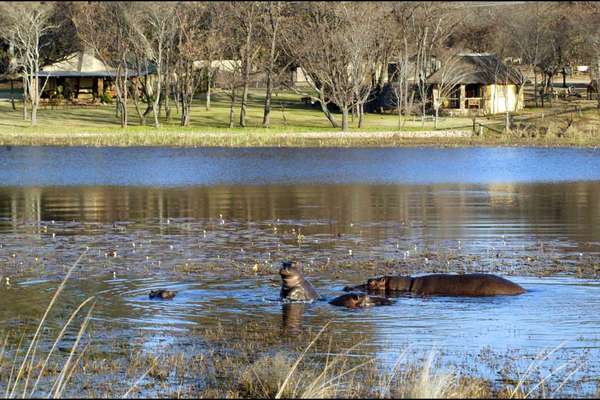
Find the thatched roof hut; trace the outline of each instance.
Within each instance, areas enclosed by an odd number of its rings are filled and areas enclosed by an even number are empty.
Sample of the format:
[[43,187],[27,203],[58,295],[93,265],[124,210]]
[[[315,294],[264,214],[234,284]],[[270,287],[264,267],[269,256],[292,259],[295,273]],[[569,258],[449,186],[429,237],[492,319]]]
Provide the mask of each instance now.
[[[457,65],[452,69],[461,73],[460,84],[484,84],[486,85],[500,83],[511,83],[517,85],[521,85],[523,77],[520,71],[505,64],[494,54],[488,53],[462,53],[458,55]],[[428,77],[427,82],[431,84],[440,84],[443,78],[443,70],[438,70]]]

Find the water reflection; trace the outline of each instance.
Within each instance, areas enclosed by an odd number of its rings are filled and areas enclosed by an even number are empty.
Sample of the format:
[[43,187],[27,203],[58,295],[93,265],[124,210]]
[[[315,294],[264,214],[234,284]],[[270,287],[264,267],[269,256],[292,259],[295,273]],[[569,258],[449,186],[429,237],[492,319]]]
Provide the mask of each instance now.
[[495,244],[518,237],[527,240],[533,236],[540,239],[569,238],[579,249],[591,242],[596,242],[600,232],[600,182],[578,182],[576,183],[513,185],[445,185],[423,186],[397,185],[301,185],[223,186],[177,189],[109,187],[55,188],[0,188],[0,231],[45,234],[49,228],[48,223],[52,221],[72,222],[71,226],[63,225],[66,234],[93,234],[99,223],[120,222],[114,226],[116,231],[125,229],[128,224],[152,224],[153,233],[167,234],[194,222],[206,220],[218,225],[220,214],[226,220],[234,220],[248,225],[277,221],[299,226],[303,234],[356,234],[353,224],[361,223],[361,233],[372,239],[383,240],[395,234],[419,238],[425,247],[435,241],[490,241]]
[[303,320],[305,308],[305,304],[299,303],[286,303],[282,305],[282,333],[290,335],[297,335],[301,333],[303,324]]

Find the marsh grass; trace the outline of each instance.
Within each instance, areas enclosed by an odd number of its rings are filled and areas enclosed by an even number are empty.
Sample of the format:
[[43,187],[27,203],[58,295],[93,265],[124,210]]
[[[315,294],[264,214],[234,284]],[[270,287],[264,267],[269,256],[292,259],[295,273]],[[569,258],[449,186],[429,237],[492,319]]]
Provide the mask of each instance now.
[[[584,364],[563,363],[549,370],[543,366],[561,347],[540,353],[524,365],[521,357],[506,365],[502,381],[493,381],[469,374],[452,365],[443,364],[439,354],[433,350],[424,356],[416,356],[409,346],[399,354],[393,366],[387,367],[379,364],[375,355],[365,355],[364,340],[354,340],[351,345],[340,344],[328,328],[333,322],[326,325],[316,333],[308,331],[292,337],[282,337],[276,330],[271,334],[258,331],[257,326],[251,323],[198,329],[192,334],[201,336],[206,343],[200,348],[191,348],[182,353],[149,353],[137,348],[127,348],[125,359],[97,357],[87,351],[80,351],[70,367],[66,361],[56,360],[46,370],[45,389],[25,394],[25,398],[41,394],[52,397],[81,394],[90,397],[160,397],[187,398],[191,397],[276,398],[521,398],[560,396],[565,385]],[[14,373],[12,381],[23,361],[22,354],[25,350],[24,339],[20,346],[21,350],[14,359],[0,359],[0,364],[12,364]],[[5,336],[0,351],[0,357],[4,357],[7,340]],[[33,363],[36,372],[45,361],[40,359]],[[66,385],[72,378],[75,386],[65,393]],[[23,382],[15,392],[21,398]]]
[[[562,346],[541,352],[523,368],[515,363],[506,367],[504,381],[499,383],[461,372],[454,366],[442,365],[438,353],[432,350],[424,359],[414,358],[410,348],[406,348],[397,358],[395,363],[389,371],[378,364],[375,356],[355,356],[363,343],[359,341],[348,347],[340,348],[327,330],[329,323],[315,334],[304,334],[302,338],[296,337],[284,347],[277,346],[278,340],[274,337],[267,337],[267,344],[261,347],[256,346],[257,337],[253,327],[242,328],[233,334],[231,329],[218,328],[212,335],[206,330],[208,340],[212,351],[201,359],[212,376],[197,395],[204,397],[314,398],[511,398],[556,397],[583,364],[575,361],[562,363],[547,371],[544,365]],[[235,352],[227,352],[232,341],[234,336],[236,340]]]
[[[44,344],[42,340],[42,331],[46,330],[46,324],[48,317],[72,273],[84,256],[85,251],[69,270],[55,292],[41,319],[33,336],[30,340],[28,346],[23,344],[26,334],[22,334],[15,351],[9,378],[4,393],[4,397],[9,398],[22,397],[37,397],[41,394],[36,391],[40,382],[46,375],[48,365],[50,360],[71,324],[83,308],[94,300],[93,296],[86,299],[73,311],[55,339],[45,358],[42,355]],[[43,391],[47,396],[57,398],[62,397],[64,391],[76,368],[78,363],[85,351],[80,352],[75,358],[79,345],[89,323],[94,306],[92,302],[80,326],[68,356],[50,389]],[[3,344],[0,359],[0,368],[4,365],[2,362],[8,341],[8,334],[6,334]],[[23,345],[28,347],[21,359],[20,355],[24,349]],[[43,383],[48,388],[49,382]]]

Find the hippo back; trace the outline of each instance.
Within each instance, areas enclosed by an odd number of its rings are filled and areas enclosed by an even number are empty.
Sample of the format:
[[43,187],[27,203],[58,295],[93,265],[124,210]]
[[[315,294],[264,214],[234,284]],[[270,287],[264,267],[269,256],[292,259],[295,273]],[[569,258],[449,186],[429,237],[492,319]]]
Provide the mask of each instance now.
[[526,291],[519,285],[501,277],[490,274],[474,273],[472,274],[455,275],[449,274],[433,274],[415,278],[411,292],[421,295],[471,296],[519,295]]

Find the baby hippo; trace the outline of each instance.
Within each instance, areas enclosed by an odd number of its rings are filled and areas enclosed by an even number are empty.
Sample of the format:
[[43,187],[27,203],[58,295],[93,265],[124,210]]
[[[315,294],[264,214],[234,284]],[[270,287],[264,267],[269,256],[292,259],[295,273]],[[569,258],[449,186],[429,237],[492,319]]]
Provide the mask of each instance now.
[[165,300],[174,298],[176,294],[176,292],[167,290],[165,289],[158,289],[156,290],[150,291],[149,296],[150,299],[160,299]]
[[373,306],[386,305],[390,305],[394,303],[386,298],[380,297],[370,296],[364,293],[350,293],[338,297],[334,299],[329,302],[330,304],[338,306],[343,306],[349,308],[360,308]]
[[280,295],[281,299],[296,301],[309,301],[318,299],[319,295],[311,284],[307,281],[305,279],[295,263],[287,261],[282,263],[282,266],[279,272],[282,279],[282,285]]
[[474,296],[516,295],[525,293],[525,289],[519,285],[497,275],[478,273],[456,275],[452,274],[432,274],[420,277],[398,276],[386,276],[369,279],[366,285],[359,285],[369,291],[377,291],[408,292],[424,296],[434,295],[451,296]]

